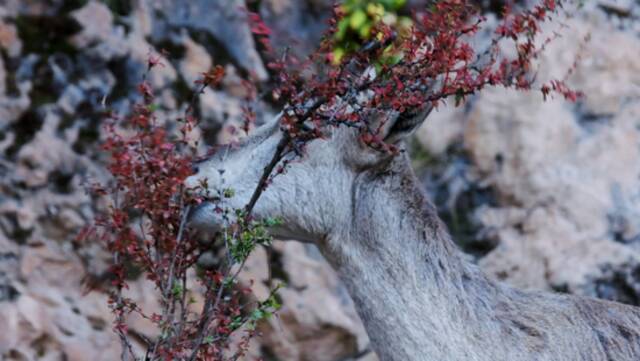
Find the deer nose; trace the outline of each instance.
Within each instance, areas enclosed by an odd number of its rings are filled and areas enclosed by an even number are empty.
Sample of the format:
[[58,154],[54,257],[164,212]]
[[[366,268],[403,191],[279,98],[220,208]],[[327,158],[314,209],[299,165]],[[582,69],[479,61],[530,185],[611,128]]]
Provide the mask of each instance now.
[[197,174],[199,171],[199,165],[197,163],[193,163],[191,166],[191,169],[193,174]]

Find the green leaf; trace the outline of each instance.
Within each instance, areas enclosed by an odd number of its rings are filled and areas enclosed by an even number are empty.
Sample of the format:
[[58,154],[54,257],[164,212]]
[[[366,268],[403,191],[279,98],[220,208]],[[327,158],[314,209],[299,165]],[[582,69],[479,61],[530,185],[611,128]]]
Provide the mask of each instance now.
[[364,25],[367,20],[367,16],[365,12],[361,9],[357,9],[349,18],[349,23],[350,27],[354,30],[358,30],[362,25]]
[[182,293],[184,291],[182,286],[176,283],[172,289],[172,293],[176,296],[180,296]]
[[235,330],[242,326],[243,322],[243,320],[241,316],[235,316],[231,322],[230,321],[229,327],[231,330]]
[[347,33],[348,27],[349,27],[349,23],[347,19],[346,18],[341,20],[340,20],[337,26],[337,30],[335,34],[335,38],[340,41],[344,39]]
[[392,8],[397,10],[401,8],[406,4],[406,0],[392,0],[391,2]]
[[280,217],[269,217],[264,220],[265,226],[270,227],[279,226],[283,224],[284,222],[284,220]]
[[270,308],[274,310],[278,310],[282,306],[277,300],[275,296],[276,295],[271,295],[265,302],[264,300],[263,306]]
[[231,188],[225,188],[223,192],[223,196],[226,198],[232,198],[235,194],[235,190]]
[[256,321],[263,319],[265,315],[264,312],[260,309],[254,309],[251,314],[250,317],[251,320]]
[[372,25],[369,21],[359,28],[358,32],[360,36],[360,37],[365,39],[370,37],[370,33],[372,26]]

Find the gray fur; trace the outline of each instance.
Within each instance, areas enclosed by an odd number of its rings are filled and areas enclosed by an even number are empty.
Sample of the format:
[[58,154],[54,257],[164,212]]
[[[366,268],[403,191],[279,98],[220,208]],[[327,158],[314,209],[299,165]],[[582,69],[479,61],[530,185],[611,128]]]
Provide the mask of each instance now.
[[[582,360],[623,361],[640,360],[640,308],[583,297],[541,292],[523,292],[488,278],[474,265],[466,261],[452,241],[445,227],[424,195],[405,154],[392,157],[358,144],[354,129],[335,129],[328,140],[309,143],[308,155],[300,162],[293,164],[285,175],[278,176],[256,204],[255,213],[257,217],[280,216],[286,221],[283,227],[274,231],[275,236],[315,243],[347,286],[371,340],[372,346],[382,360],[469,361],[565,361]],[[281,135],[276,121],[262,128],[237,149],[223,152],[202,164],[199,173],[186,181],[192,188],[206,178],[210,188],[234,187],[237,195],[229,200],[227,206],[239,208],[246,204]],[[215,232],[224,221],[206,203],[192,216],[191,225],[205,232]]]

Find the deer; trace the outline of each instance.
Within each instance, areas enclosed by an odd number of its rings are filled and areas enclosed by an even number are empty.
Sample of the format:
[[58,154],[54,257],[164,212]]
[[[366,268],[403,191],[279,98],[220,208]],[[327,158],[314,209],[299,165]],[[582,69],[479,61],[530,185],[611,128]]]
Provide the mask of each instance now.
[[[640,308],[629,305],[582,296],[540,291],[520,290],[485,275],[455,244],[412,170],[406,149],[406,140],[427,117],[430,109],[410,116],[401,114],[388,118],[380,129],[385,141],[398,145],[400,152],[382,152],[363,143],[357,129],[341,126],[328,128],[325,138],[311,141],[302,160],[291,164],[265,188],[253,211],[255,218],[279,217],[283,222],[271,230],[274,238],[314,243],[346,286],[371,342],[372,349],[384,361],[576,361],[581,360],[623,361],[640,360]],[[200,194],[232,186],[235,193],[226,206],[240,209],[249,202],[265,168],[285,134],[280,125],[280,116],[276,116],[235,147],[227,147],[197,164],[194,174],[185,180],[185,186]],[[213,202],[204,201],[190,215],[189,226],[209,236],[219,231],[228,220],[223,219]]]

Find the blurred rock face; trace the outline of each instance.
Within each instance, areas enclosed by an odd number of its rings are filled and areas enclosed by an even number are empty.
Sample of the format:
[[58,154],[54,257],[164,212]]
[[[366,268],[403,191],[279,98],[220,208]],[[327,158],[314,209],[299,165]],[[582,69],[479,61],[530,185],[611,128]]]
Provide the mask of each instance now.
[[640,276],[640,203],[638,182],[640,173],[640,87],[640,61],[628,55],[640,51],[636,33],[631,24],[619,24],[614,16],[598,9],[586,9],[582,15],[567,22],[569,29],[543,53],[539,80],[561,76],[574,62],[576,54],[580,54],[575,72],[569,79],[572,86],[584,92],[587,96],[573,105],[556,98],[543,103],[541,94],[507,92],[497,89],[483,92],[461,109],[440,109],[418,133],[419,141],[431,155],[442,162],[451,157],[465,163],[458,173],[450,171],[456,161],[445,165],[453,175],[443,185],[437,182],[438,174],[425,176],[437,198],[443,193],[448,202],[441,202],[444,213],[456,213],[456,199],[468,199],[481,192],[490,194],[488,200],[472,203],[465,219],[472,223],[476,238],[468,241],[485,245],[479,263],[489,273],[521,287],[558,290],[639,304]]
[[[104,176],[97,147],[104,102],[124,115],[136,100],[135,87],[145,67],[148,53],[166,49],[169,54],[149,79],[158,95],[160,119],[175,118],[183,112],[193,81],[213,64],[224,65],[228,74],[222,88],[199,96],[198,108],[203,120],[202,138],[210,144],[235,137],[227,126],[241,123],[242,78],[265,80],[268,76],[244,18],[234,9],[247,4],[239,0],[223,6],[214,1],[114,1],[108,6],[98,1],[39,1],[9,0],[0,5],[0,316],[0,358],[10,360],[118,360],[120,344],[111,330],[111,317],[104,292],[85,293],[83,283],[105,283],[108,258],[97,245],[79,245],[72,239],[103,205],[85,194],[83,183]],[[518,286],[584,294],[640,305],[640,61],[629,54],[640,54],[639,27],[633,20],[640,8],[632,2],[595,1],[568,22],[569,28],[543,55],[541,79],[562,76],[578,53],[582,54],[571,83],[588,97],[573,105],[557,99],[543,103],[539,95],[489,90],[459,108],[440,108],[418,132],[414,155],[417,170],[455,237],[487,272]],[[251,257],[244,280],[254,279],[257,298],[266,295],[269,274],[288,285],[281,293],[284,307],[279,316],[261,326],[262,337],[257,339],[252,352],[273,360],[360,360],[376,358],[367,351],[368,341],[347,294],[333,271],[312,246],[279,241],[269,253],[260,250]],[[291,44],[302,53],[313,48],[330,8],[329,1],[264,0],[257,9],[274,30],[275,44]],[[132,284],[131,296],[145,308],[153,308],[152,285],[140,280]],[[144,320],[133,319],[131,328],[143,336],[154,336]],[[277,112],[266,104],[257,104],[258,122]]]

